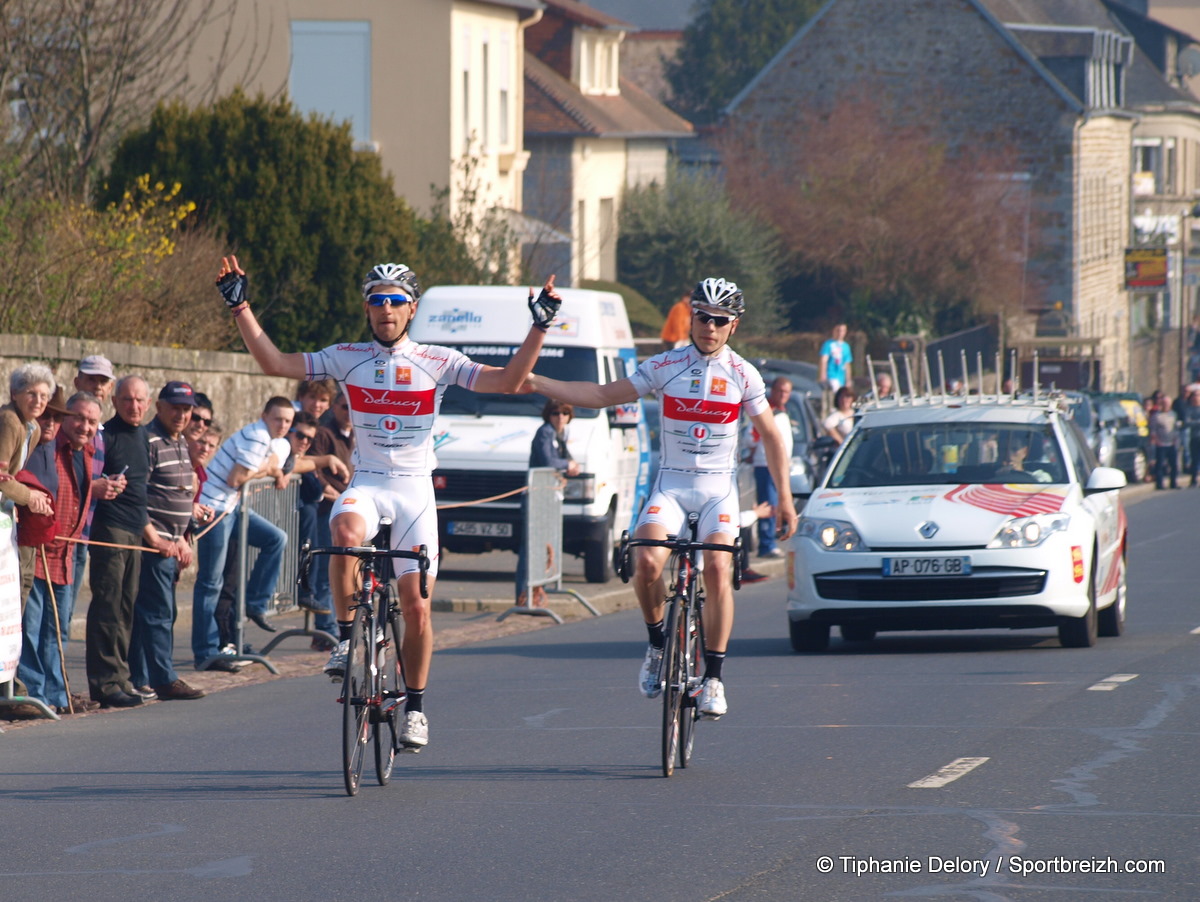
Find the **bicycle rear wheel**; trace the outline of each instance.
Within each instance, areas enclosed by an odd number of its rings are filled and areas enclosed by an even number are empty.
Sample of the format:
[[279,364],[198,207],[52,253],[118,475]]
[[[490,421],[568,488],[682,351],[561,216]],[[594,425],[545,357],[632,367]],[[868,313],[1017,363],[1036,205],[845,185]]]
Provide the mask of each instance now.
[[679,718],[680,724],[680,738],[678,754],[678,765],[683,769],[689,765],[695,738],[695,725],[698,718],[698,699],[695,692],[699,685],[697,679],[702,654],[700,629],[696,604],[688,605],[686,617],[680,618],[683,622],[680,630],[682,654],[682,672],[681,682],[683,686],[681,710]]
[[374,655],[373,638],[368,633],[366,612],[360,606],[355,611],[343,684],[343,717],[342,721],[343,773],[346,791],[351,797],[357,793],[365,760],[369,729],[369,698],[372,692],[371,669]]
[[680,718],[682,701],[686,686],[684,682],[683,649],[681,643],[680,616],[682,606],[678,597],[670,599],[666,626],[662,666],[664,687],[662,695],[663,701],[662,761],[663,775],[669,778],[674,773],[675,761],[680,749]]
[[383,641],[377,648],[377,658],[379,666],[380,708],[373,724],[376,773],[379,785],[386,785],[392,773],[398,738],[397,718],[404,701],[404,685],[399,653],[401,636],[398,613],[391,609],[391,593],[387,590],[378,607]]

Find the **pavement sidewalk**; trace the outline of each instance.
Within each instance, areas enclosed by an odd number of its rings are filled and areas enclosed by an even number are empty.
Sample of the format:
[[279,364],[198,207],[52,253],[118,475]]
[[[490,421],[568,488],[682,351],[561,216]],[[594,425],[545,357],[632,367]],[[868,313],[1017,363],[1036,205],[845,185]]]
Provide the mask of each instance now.
[[[239,673],[198,672],[193,668],[190,642],[192,581],[188,573],[177,587],[178,614],[174,629],[175,645],[174,663],[180,678],[193,687],[212,693],[283,678],[318,675],[328,658],[328,653],[313,650],[308,636],[289,637],[273,650],[268,658],[280,673],[276,676],[258,663],[247,664]],[[433,614],[435,649],[461,646],[498,637],[554,626],[552,617],[513,614],[498,622],[498,617],[513,604],[510,598],[447,597],[440,594],[435,583]],[[84,640],[87,608],[92,598],[85,585],[72,618],[71,638],[64,649],[71,692],[88,696]],[[602,615],[637,606],[632,587],[615,578],[606,583],[575,586]],[[549,606],[567,622],[593,616],[571,596],[548,596]],[[280,631],[311,627],[311,615],[298,610],[276,615],[270,620]],[[55,722],[43,717],[21,717],[8,721],[6,709],[0,708],[0,732]],[[753,568],[772,577],[774,582],[783,586],[784,559],[766,560],[754,559]],[[256,651],[266,645],[273,636],[248,622],[243,640]],[[86,714],[70,715],[63,719],[102,715],[107,716],[137,709],[104,709]],[[203,709],[204,699],[172,703],[195,705],[199,714]],[[482,590],[486,595],[492,588],[486,583]]]

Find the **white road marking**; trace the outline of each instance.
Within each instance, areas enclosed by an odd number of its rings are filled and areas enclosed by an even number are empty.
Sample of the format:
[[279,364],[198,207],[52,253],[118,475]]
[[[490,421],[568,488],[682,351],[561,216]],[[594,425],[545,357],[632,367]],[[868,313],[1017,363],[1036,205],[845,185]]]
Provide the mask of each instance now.
[[1190,633],[1200,635],[1200,627],[1191,630]]
[[908,788],[938,788],[956,780],[978,767],[991,758],[985,757],[969,757],[957,759],[934,773],[921,779],[908,784]]
[[1139,674],[1114,674],[1095,684],[1089,687],[1089,691],[1112,691],[1121,684],[1137,678]]

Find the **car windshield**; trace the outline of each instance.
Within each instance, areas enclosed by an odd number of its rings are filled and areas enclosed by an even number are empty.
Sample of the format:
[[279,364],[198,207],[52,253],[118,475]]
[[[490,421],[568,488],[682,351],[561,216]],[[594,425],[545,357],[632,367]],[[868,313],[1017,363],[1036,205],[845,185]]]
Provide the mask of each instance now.
[[969,422],[914,424],[887,426],[862,426],[853,433],[829,477],[827,485],[834,488],[906,485],[981,483],[1005,484],[1022,483],[1064,483],[1069,481],[1058,442],[1050,425]]
[[[515,416],[540,417],[547,398],[540,394],[507,394],[477,393],[452,384],[447,389],[442,401],[441,413],[474,416]],[[585,348],[548,347],[543,348],[533,372],[563,381],[598,381],[596,351]],[[464,345],[455,347],[479,364],[502,367],[506,365],[518,348],[510,345]],[[575,407],[574,418],[595,418],[599,412],[595,409]]]

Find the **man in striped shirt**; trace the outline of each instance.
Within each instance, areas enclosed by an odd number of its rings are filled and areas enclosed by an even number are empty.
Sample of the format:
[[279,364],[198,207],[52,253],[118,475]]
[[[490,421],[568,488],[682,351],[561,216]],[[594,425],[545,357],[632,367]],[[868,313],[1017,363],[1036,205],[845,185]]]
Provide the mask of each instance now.
[[[227,438],[207,467],[208,475],[201,490],[199,502],[212,509],[217,521],[197,542],[198,567],[194,591],[192,643],[195,665],[198,669],[221,651],[215,617],[229,544],[237,519],[235,515],[239,500],[238,490],[245,483],[258,477],[274,477],[282,489],[285,482],[282,467],[291,449],[285,437],[295,415],[289,399],[276,396],[269,399],[260,418]],[[248,618],[261,625],[266,623],[265,614],[277,581],[286,540],[286,532],[253,511],[248,511],[248,542],[260,551],[247,584],[246,602]],[[208,669],[237,672],[235,663],[219,660],[213,660]]]
[[173,666],[173,627],[176,615],[175,585],[179,572],[191,563],[192,551],[188,527],[194,515],[200,520],[208,509],[193,504],[195,479],[184,432],[196,404],[193,388],[185,382],[171,381],[158,394],[155,419],[147,426],[150,466],[147,484],[148,522],[142,533],[146,549],[141,556],[141,569],[130,648],[130,671],[133,690],[144,698],[175,699],[199,699],[206,693],[180,680]]

